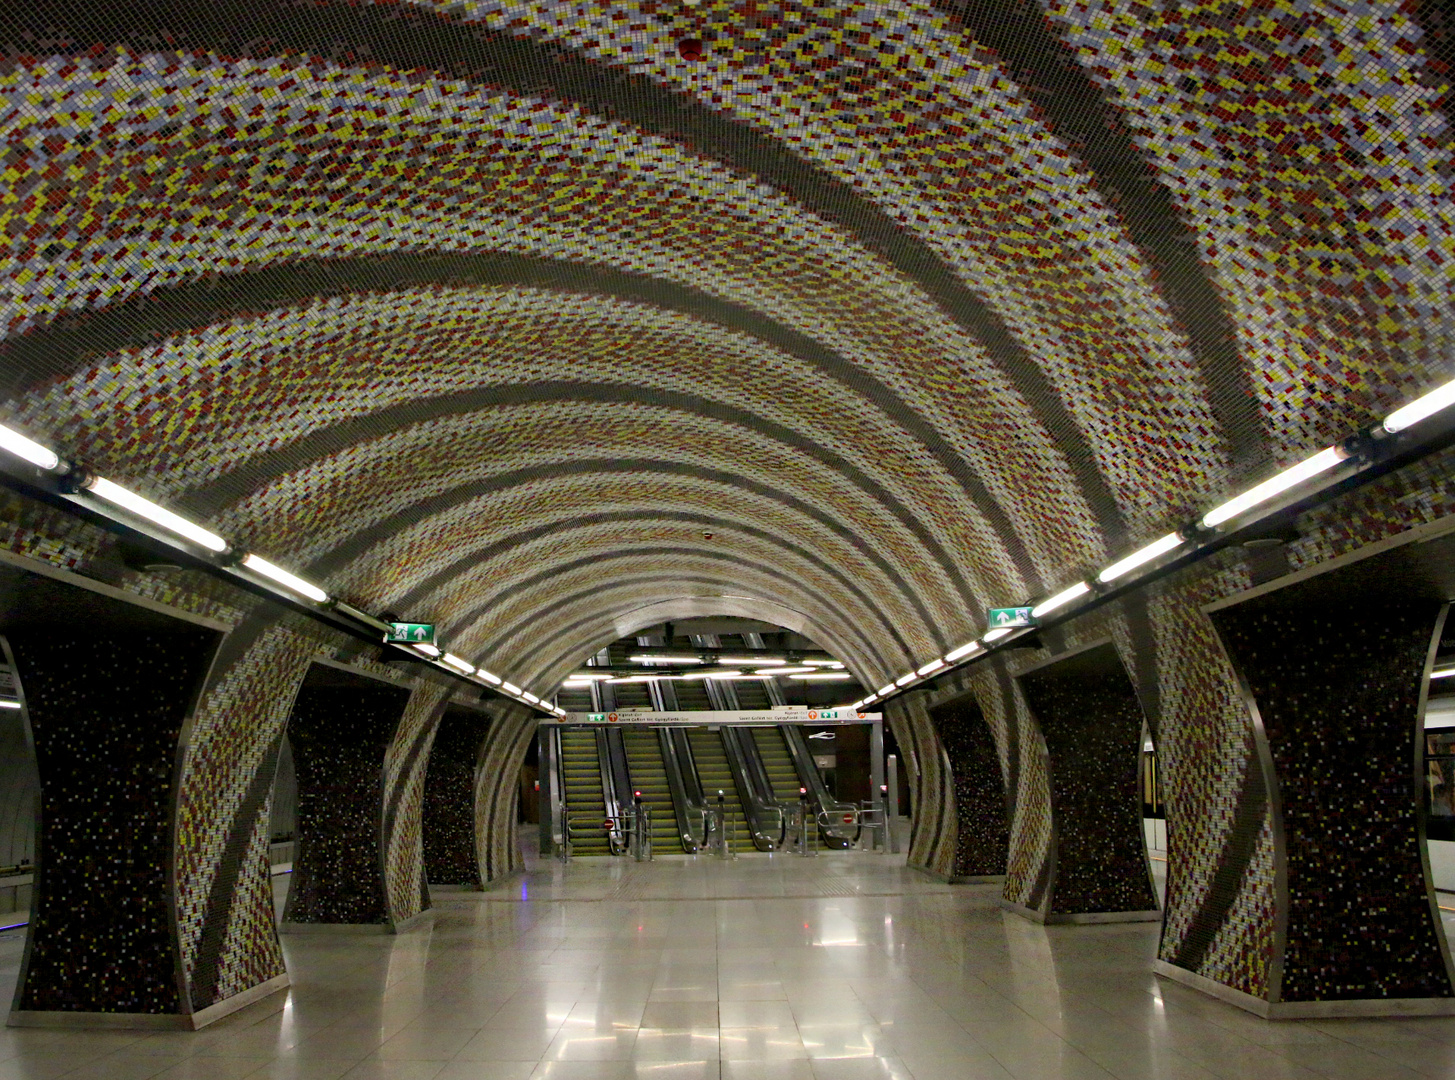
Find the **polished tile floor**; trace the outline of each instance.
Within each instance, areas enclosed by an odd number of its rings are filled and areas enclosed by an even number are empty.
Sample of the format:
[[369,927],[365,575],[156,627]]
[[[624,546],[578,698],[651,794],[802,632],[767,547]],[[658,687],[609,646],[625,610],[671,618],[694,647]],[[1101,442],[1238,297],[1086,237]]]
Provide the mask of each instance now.
[[[902,858],[851,852],[801,860],[788,856],[634,864],[624,860],[547,864],[488,893],[438,893],[433,922],[398,937],[290,936],[284,940],[294,987],[199,1033],[135,1034],[0,1030],[0,1080],[64,1077],[103,1080],[336,1080],[619,1080],[855,1080],[890,1077],[918,1080],[1127,1080],[1309,1078],[1368,1080],[1455,1076],[1455,1020],[1267,1022],[1151,976],[1155,924],[1040,928],[998,909],[993,886],[944,886],[904,869]],[[13,985],[20,948],[15,934],[0,943],[0,975]]]

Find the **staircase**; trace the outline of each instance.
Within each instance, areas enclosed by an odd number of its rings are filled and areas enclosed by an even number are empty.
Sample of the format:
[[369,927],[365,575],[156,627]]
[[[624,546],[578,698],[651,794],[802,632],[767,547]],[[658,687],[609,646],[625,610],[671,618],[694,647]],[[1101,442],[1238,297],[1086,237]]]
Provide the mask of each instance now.
[[796,806],[799,800],[802,782],[795,767],[781,730],[776,727],[754,727],[749,729],[772,787],[774,797],[777,802]]
[[654,854],[682,853],[683,847],[656,728],[648,729],[623,729],[622,735],[633,792],[640,791],[643,806],[649,807],[651,818],[651,841]]
[[732,823],[730,831],[735,837],[731,850],[743,852],[756,850],[752,841],[746,818],[719,733],[703,729],[696,729],[688,731],[688,740],[706,804],[712,810],[716,810],[718,790],[724,791],[724,807]]
[[610,855],[608,837],[602,823],[607,818],[595,730],[562,729],[561,734],[561,754],[567,811],[572,827],[572,848],[574,856]]

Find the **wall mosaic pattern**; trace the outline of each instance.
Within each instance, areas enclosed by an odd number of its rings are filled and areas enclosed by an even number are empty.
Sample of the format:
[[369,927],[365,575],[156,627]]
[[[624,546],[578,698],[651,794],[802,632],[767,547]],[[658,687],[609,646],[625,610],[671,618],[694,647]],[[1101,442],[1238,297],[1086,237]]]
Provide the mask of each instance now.
[[[715,0],[671,14],[641,0],[572,7],[553,0],[104,5],[41,0],[0,11],[0,126],[0,417],[368,607],[428,613],[459,653],[541,694],[629,613],[657,601],[729,595],[786,603],[871,686],[977,635],[987,603],[1044,595],[1089,565],[1167,531],[1197,506],[1357,429],[1447,376],[1455,316],[1455,200],[1451,200],[1451,36],[1434,6],[1377,1],[1352,9],[1194,3],[755,3]],[[384,673],[349,644],[187,572],[137,573],[89,526],[4,496],[0,544],[233,626],[181,763],[176,860],[179,963],[196,1008],[282,973],[266,892],[267,777],[297,687],[315,655]],[[1264,573],[1232,553],[1075,627],[1065,647],[1111,635],[1157,734],[1168,780],[1169,896],[1161,959],[1257,996],[1270,990],[1275,862],[1270,815],[1235,677],[1201,608]],[[912,862],[949,874],[960,839],[952,774],[928,710],[953,694],[975,694],[1012,798],[1005,898],[1038,908],[1051,889],[1052,781],[1039,728],[1015,679],[1042,654],[1011,658],[889,710],[915,770]],[[417,691],[380,761],[385,907],[402,919],[427,904],[419,822],[443,685],[392,673]],[[1312,517],[1285,556],[1296,569],[1455,510],[1447,455]],[[517,868],[512,783],[532,725],[507,711],[489,734],[474,812],[486,880]],[[708,43],[702,63],[682,62],[673,43],[689,29]]]

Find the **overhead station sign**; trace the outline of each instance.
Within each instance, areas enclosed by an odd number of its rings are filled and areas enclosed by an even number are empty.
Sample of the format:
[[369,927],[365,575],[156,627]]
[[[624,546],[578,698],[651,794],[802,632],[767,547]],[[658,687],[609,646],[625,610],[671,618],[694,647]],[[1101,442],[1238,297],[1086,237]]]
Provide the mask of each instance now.
[[406,622],[391,622],[389,631],[386,637],[386,643],[437,645],[435,624]]
[[988,610],[987,625],[989,629],[1007,629],[1035,627],[1037,623],[1032,607],[992,608]]
[[569,713],[559,718],[544,720],[546,724],[569,725],[689,725],[693,726],[811,724],[827,724],[865,723],[882,719],[882,713],[858,711],[844,708],[777,708],[770,711],[697,711],[663,712],[640,709],[631,709],[597,713]]

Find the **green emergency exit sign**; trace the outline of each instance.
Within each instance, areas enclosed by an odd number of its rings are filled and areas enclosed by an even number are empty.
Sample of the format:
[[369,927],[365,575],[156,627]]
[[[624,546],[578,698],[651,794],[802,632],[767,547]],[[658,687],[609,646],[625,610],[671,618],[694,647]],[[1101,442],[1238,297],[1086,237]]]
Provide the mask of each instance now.
[[388,643],[436,644],[435,633],[435,624],[402,622],[392,622],[386,639]]
[[987,623],[989,629],[1034,627],[1036,623],[1031,607],[1014,607],[1010,608],[993,608],[988,610]]

